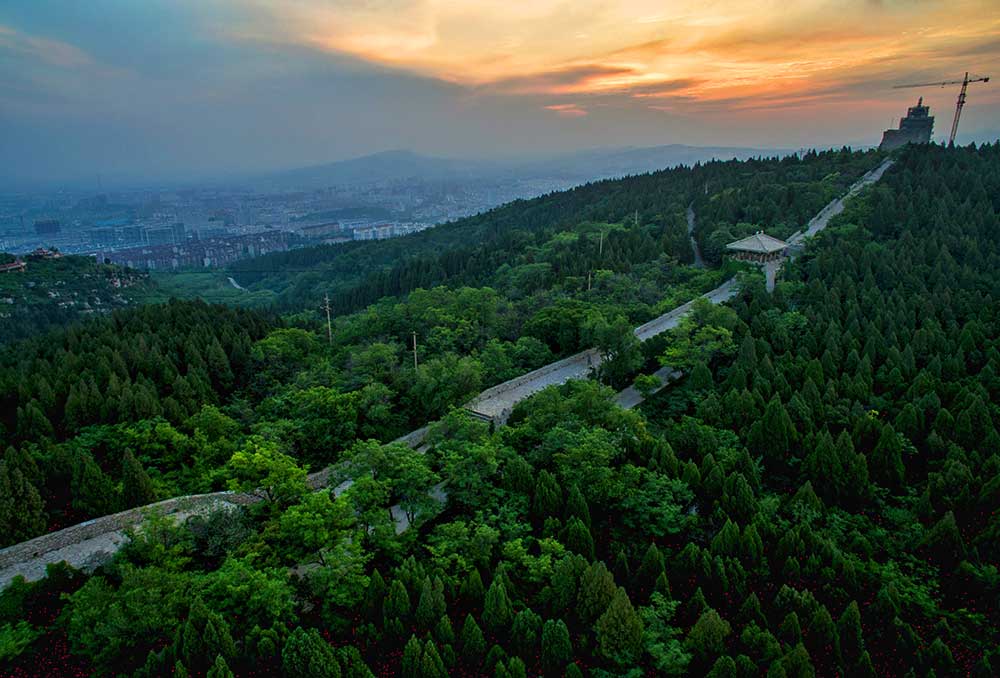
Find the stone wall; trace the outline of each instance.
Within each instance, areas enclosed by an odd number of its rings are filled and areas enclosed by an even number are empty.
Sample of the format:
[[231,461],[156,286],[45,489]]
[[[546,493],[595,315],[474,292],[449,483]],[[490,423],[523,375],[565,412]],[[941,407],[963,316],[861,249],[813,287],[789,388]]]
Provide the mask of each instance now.
[[4,548],[0,550],[0,572],[20,563],[43,557],[47,554],[101,535],[139,526],[151,512],[158,511],[165,515],[181,512],[193,512],[209,509],[220,502],[240,506],[257,503],[261,499],[254,495],[230,492],[218,492],[206,494],[183,496],[101,517]]

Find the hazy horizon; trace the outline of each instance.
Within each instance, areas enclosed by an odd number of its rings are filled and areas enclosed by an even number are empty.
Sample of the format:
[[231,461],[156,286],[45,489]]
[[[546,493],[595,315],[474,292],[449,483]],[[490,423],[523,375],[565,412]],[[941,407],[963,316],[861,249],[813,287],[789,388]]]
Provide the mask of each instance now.
[[[966,70],[994,76],[1000,63],[1000,15],[989,1],[850,0],[835,7],[824,1],[742,3],[726,0],[711,3],[634,1],[621,3],[537,1],[525,6],[461,0],[443,5],[425,0],[399,2],[230,0],[96,0],[87,4],[44,0],[13,0],[0,9],[0,125],[1,185],[65,182],[195,180],[228,177],[321,164],[400,148],[435,157],[478,158],[555,154],[598,148],[668,145],[788,148],[873,145],[922,94],[936,117],[935,140],[941,140],[950,127],[958,87],[893,90],[892,85],[960,78]],[[992,82],[970,86],[959,141],[990,141],[998,136],[1000,93]]]

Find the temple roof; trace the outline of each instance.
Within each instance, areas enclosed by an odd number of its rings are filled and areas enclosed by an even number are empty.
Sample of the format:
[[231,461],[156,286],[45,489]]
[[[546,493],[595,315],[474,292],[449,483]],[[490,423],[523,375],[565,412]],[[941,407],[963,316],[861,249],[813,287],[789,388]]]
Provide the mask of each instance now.
[[787,243],[781,240],[768,235],[760,231],[752,235],[737,241],[727,244],[725,249],[739,251],[767,254],[779,251],[788,247]]

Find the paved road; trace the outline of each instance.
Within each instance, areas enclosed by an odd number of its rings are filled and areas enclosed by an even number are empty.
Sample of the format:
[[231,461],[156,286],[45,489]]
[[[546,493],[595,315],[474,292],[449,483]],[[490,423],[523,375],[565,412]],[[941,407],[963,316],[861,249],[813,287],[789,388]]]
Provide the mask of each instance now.
[[[617,404],[624,409],[631,409],[638,406],[644,401],[644,397],[631,385],[617,394],[614,399]],[[652,393],[656,393],[663,389],[670,383],[682,375],[683,373],[670,367],[664,367],[652,374],[660,380],[660,385]]]
[[846,200],[855,195],[863,188],[877,182],[892,165],[894,161],[886,159],[881,165],[867,173],[852,186],[846,195],[834,200],[829,204],[809,222],[806,231],[790,238],[788,242],[792,245],[799,245],[806,239],[825,229],[831,219],[843,212]]
[[693,205],[689,205],[686,212],[687,224],[687,232],[689,236],[694,255],[694,260],[693,265],[697,268],[705,268],[706,265],[701,253],[699,245],[694,235],[695,221],[695,214],[693,209]]
[[[601,354],[595,349],[591,349],[489,389],[466,405],[470,410],[503,424],[514,407],[520,402],[550,386],[563,384],[574,379],[586,379],[602,362]],[[688,302],[636,328],[633,333],[642,342],[677,326],[681,320],[691,309],[693,302]],[[735,279],[731,279],[701,297],[715,304],[724,302],[735,296],[738,291]]]

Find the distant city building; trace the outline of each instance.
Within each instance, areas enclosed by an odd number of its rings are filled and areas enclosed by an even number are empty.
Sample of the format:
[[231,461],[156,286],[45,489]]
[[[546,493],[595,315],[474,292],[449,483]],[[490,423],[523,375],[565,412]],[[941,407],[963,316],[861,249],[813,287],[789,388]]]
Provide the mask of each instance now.
[[174,244],[174,230],[170,227],[155,227],[153,228],[147,228],[145,232],[145,239],[147,244],[151,246]]
[[158,270],[184,268],[217,267],[242,259],[280,251],[287,251],[289,233],[284,231],[267,231],[250,235],[203,239],[192,239],[179,244],[165,244],[119,250],[105,255],[109,262],[137,269]]
[[121,229],[122,240],[128,244],[138,244],[142,242],[142,231],[140,227],[134,225],[132,226],[126,226]]
[[173,243],[180,243],[184,242],[186,236],[185,231],[185,224],[182,222],[176,222],[172,224],[171,228],[173,232]]
[[109,227],[98,227],[89,230],[89,235],[90,243],[96,247],[107,247],[115,245],[117,241],[116,229]]
[[34,226],[36,235],[53,235],[61,232],[61,224],[59,220],[53,219],[49,219],[45,220],[39,220],[34,222]]
[[899,129],[890,129],[885,131],[878,150],[889,151],[903,146],[908,143],[925,144],[930,142],[933,130],[934,117],[929,115],[929,107],[923,105],[921,96],[916,106],[909,108],[906,117],[900,119]]
[[301,227],[300,232],[303,237],[308,238],[320,238],[341,233],[342,229],[340,222],[330,222],[326,223],[310,225]]

